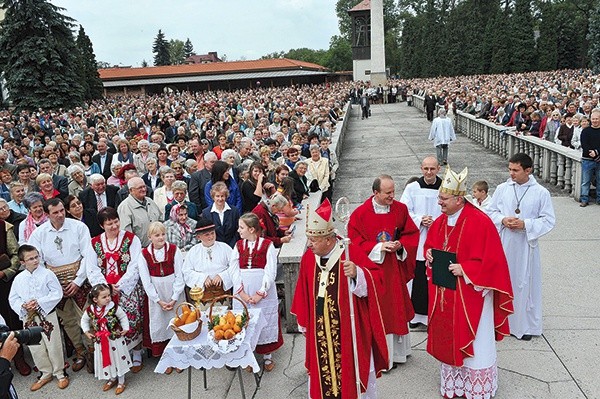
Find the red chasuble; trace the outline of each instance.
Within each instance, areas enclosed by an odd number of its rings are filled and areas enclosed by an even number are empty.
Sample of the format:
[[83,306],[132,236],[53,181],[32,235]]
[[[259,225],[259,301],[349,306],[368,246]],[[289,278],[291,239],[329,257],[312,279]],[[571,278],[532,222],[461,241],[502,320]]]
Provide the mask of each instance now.
[[[454,227],[447,225],[448,215],[442,214],[430,227],[424,247],[425,252],[429,249],[438,249],[456,253],[457,261],[472,284],[466,284],[464,277],[457,277],[457,290],[435,286],[429,278],[429,306],[428,313],[429,319],[427,352],[445,364],[461,367],[465,357],[474,357],[473,344],[483,309],[484,299],[481,291],[475,291],[474,286],[493,290],[494,322],[496,340],[501,341],[505,335],[509,335],[508,315],[513,313],[513,295],[508,266],[497,229],[487,215],[469,203],[466,203]],[[427,268],[427,273],[431,278],[431,269]]]
[[357,244],[367,256],[378,243],[388,241],[393,241],[397,230],[399,234],[399,240],[407,251],[406,261],[399,261],[394,253],[386,253],[383,263],[379,265],[383,272],[384,290],[380,295],[386,306],[382,308],[386,334],[408,335],[408,323],[414,316],[414,311],[406,285],[414,276],[416,261],[416,254],[419,238],[419,231],[410,217],[406,205],[395,200],[390,207],[390,212],[386,214],[376,214],[373,209],[372,196],[352,213],[348,226],[348,234],[353,244]]
[[[309,249],[302,258],[296,290],[291,309],[291,313],[296,315],[299,325],[306,328],[306,343],[305,366],[310,376],[310,398],[334,398],[353,399],[357,398],[348,293],[348,282],[338,261],[328,276],[326,301],[316,300],[321,270],[317,264],[315,256]],[[381,311],[382,304],[378,295],[382,282],[382,276],[379,268],[368,259],[357,246],[350,245],[350,259],[364,271],[369,296],[362,298],[353,295],[361,387],[362,392],[366,391],[369,374],[371,352],[373,354],[374,364],[377,377],[388,367],[388,355]],[[321,322],[324,301],[331,312],[331,323],[327,324]],[[331,337],[327,345],[327,335]],[[341,259],[346,259],[343,253]]]

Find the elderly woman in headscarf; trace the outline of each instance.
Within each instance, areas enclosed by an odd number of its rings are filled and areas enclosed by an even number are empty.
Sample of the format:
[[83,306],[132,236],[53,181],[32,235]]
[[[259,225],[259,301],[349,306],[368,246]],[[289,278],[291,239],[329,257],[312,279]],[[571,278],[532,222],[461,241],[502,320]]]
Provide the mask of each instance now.
[[188,216],[188,210],[186,204],[177,204],[171,207],[169,217],[164,224],[166,229],[167,241],[172,244],[176,245],[184,254],[195,245],[198,243],[195,235],[196,221]]
[[282,244],[290,242],[292,237],[290,230],[283,231],[279,226],[279,220],[277,213],[281,213],[288,203],[288,200],[280,193],[277,192],[268,199],[262,201],[251,211],[258,216],[262,230],[262,236],[271,240],[276,248],[280,248]]
[[19,225],[19,245],[25,244],[28,242],[29,238],[35,229],[48,220],[48,217],[43,208],[43,204],[44,198],[42,194],[37,192],[30,192],[24,196],[23,202],[29,212],[26,219]]

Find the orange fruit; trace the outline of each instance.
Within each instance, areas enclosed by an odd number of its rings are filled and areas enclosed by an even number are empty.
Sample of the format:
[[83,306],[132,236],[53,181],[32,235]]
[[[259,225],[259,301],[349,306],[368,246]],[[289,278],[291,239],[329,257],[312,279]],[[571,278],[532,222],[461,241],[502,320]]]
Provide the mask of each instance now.
[[219,330],[215,331],[215,332],[214,336],[216,340],[222,340],[224,337],[224,335],[223,331]]
[[235,324],[233,327],[233,331],[236,333],[239,333],[241,331],[241,327],[239,325]]
[[184,324],[185,320],[179,319],[181,318],[177,317],[174,320],[174,325],[178,327],[182,326]]
[[220,325],[216,325],[213,327],[213,331],[216,331],[214,332],[222,330],[222,326]]
[[225,339],[230,339],[234,337],[235,336],[235,332],[231,329],[229,329],[225,331],[224,336]]

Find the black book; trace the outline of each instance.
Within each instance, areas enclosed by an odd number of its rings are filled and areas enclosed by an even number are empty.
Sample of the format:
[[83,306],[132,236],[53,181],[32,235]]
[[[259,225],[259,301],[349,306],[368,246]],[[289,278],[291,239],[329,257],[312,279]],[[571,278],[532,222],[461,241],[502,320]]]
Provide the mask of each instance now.
[[456,262],[456,253],[449,252],[435,249],[432,249],[433,262],[432,265],[433,283],[438,286],[456,290],[456,278],[449,269],[449,265]]

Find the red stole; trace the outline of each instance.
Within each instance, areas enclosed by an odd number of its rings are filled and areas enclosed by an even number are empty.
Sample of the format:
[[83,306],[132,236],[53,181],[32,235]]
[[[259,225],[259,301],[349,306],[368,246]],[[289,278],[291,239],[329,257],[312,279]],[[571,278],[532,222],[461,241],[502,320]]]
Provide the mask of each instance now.
[[414,316],[414,310],[405,284],[413,278],[416,264],[416,252],[419,240],[419,231],[410,217],[406,205],[395,200],[390,207],[390,212],[386,214],[376,214],[373,208],[371,197],[355,210],[351,215],[348,227],[348,235],[352,243],[358,245],[367,256],[379,242],[393,241],[396,231],[400,231],[399,240],[407,251],[406,261],[399,261],[394,253],[386,253],[383,263],[379,265],[384,275],[384,284],[383,291],[380,295],[382,300],[386,305],[382,309],[386,334],[408,335],[408,323]]
[[244,269],[250,264],[252,269],[264,269],[267,262],[267,254],[268,248],[271,243],[270,239],[262,238],[258,238],[251,253],[249,249],[247,240],[241,239],[236,244],[239,255],[239,261],[240,269]]
[[[474,357],[473,344],[483,309],[484,299],[481,291],[475,291],[474,286],[482,287],[493,291],[494,323],[496,340],[500,341],[503,337],[509,334],[508,315],[513,313],[511,282],[507,263],[497,229],[487,215],[470,203],[466,203],[454,227],[447,226],[448,215],[442,214],[430,227],[425,244],[424,252],[431,248],[444,249],[444,240],[448,240],[445,250],[457,253],[457,263],[461,264],[465,275],[471,280],[472,284],[466,284],[464,277],[457,277],[457,290],[446,289],[435,286],[429,279],[429,322],[427,351],[437,359],[447,364],[459,367],[463,365],[465,357]],[[428,267],[427,272],[430,277],[432,272]]]
[[[369,374],[371,352],[373,355],[377,377],[388,367],[388,354],[381,309],[382,304],[379,295],[382,282],[382,274],[378,267],[369,260],[357,246],[350,244],[351,259],[364,271],[368,289],[368,296],[363,298],[353,296],[357,341],[359,369],[362,393],[366,391]],[[302,258],[296,290],[290,312],[296,315],[299,324],[306,328],[306,343],[305,366],[310,376],[310,397],[317,398],[324,397],[321,381],[326,371],[321,370],[317,347],[317,333],[322,334],[322,331],[317,331],[317,291],[316,291],[318,268],[314,254],[309,249]],[[356,380],[354,368],[350,314],[348,296],[348,282],[339,261],[336,266],[337,284],[337,302],[340,327],[340,337],[339,344],[330,349],[340,353],[335,357],[341,359],[341,399],[356,399]],[[346,259],[342,253],[341,260]]]
[[174,266],[174,259],[176,251],[176,246],[172,244],[165,243],[165,258],[162,262],[157,262],[153,254],[149,251],[153,249],[152,244],[147,247],[142,249],[142,254],[145,259],[147,263],[150,276],[155,277],[162,277],[171,275],[175,273]]

